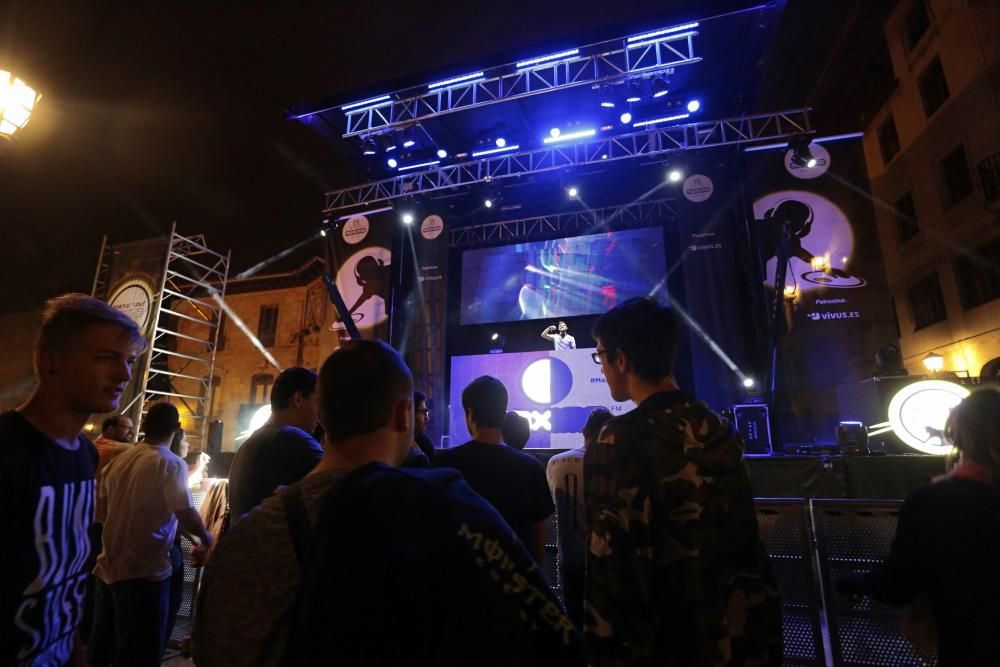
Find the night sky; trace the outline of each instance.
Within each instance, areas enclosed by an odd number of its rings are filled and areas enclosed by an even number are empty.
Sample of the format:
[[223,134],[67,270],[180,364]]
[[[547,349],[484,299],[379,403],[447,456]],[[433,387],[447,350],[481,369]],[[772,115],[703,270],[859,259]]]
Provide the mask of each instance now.
[[[272,9],[243,9],[240,3],[224,3],[50,2],[6,1],[0,10],[0,68],[12,70],[45,96],[19,140],[0,147],[1,311],[38,308],[44,298],[70,290],[89,291],[103,234],[117,243],[164,234],[175,220],[182,235],[205,234],[211,248],[233,251],[233,274],[309,236],[317,229],[324,190],[363,182],[323,139],[300,124],[282,118],[292,104],[371,89],[377,84],[499,53],[535,46],[609,25],[646,25],[653,28],[670,22],[673,11],[702,1],[558,2],[523,1],[479,2],[258,3]],[[775,104],[800,105],[837,34],[829,27],[854,4],[847,0],[792,0],[785,19],[796,22],[794,34],[783,25],[777,49],[795,51],[804,40],[814,46],[797,54],[794,75],[771,76],[764,92]],[[802,20],[819,11],[822,20]]]

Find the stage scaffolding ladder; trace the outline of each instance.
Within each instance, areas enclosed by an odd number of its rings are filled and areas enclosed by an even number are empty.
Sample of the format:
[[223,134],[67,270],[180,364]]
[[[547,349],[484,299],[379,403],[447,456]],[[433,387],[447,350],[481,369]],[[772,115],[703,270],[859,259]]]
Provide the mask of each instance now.
[[203,235],[181,236],[174,225],[171,230],[161,283],[155,298],[154,325],[148,344],[150,349],[141,383],[141,416],[144,417],[153,403],[165,400],[177,405],[191,449],[206,449],[212,397],[215,359],[223,310],[215,297],[221,300],[225,297],[230,261],[230,252],[224,255],[209,248]]

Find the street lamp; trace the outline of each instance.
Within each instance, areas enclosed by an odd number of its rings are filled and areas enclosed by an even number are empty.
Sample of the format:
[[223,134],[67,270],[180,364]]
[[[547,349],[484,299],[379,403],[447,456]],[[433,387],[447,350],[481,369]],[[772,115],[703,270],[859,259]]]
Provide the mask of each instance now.
[[35,90],[6,70],[0,70],[0,137],[10,140],[16,132],[27,124],[35,105],[41,97]]
[[936,374],[943,368],[943,356],[935,352],[931,352],[926,355],[922,361],[927,370]]

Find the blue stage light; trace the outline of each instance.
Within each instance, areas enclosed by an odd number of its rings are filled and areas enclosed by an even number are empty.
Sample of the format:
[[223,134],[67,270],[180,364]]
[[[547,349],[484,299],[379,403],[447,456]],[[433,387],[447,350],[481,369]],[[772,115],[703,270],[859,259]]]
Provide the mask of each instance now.
[[406,148],[412,147],[416,143],[413,139],[408,139],[403,142],[403,147]]
[[480,157],[499,153],[506,152],[514,151],[519,149],[519,145],[509,145],[501,148],[491,149],[480,151],[473,152],[471,155],[473,157]]
[[518,62],[515,68],[520,69],[544,63],[549,63],[553,61],[578,55],[580,49],[573,49]]
[[398,147],[394,144],[390,145],[385,148],[386,153],[394,150]]
[[600,103],[600,107],[607,108],[613,108],[615,107],[615,103],[613,101],[609,100],[605,100]]
[[666,81],[663,77],[656,77],[652,82],[651,87],[651,91],[653,99],[659,98],[667,94],[669,91],[668,85]]
[[559,137],[561,133],[560,129],[556,127],[550,129],[550,137]]
[[484,206],[487,208],[492,208],[493,204],[493,200],[488,198],[484,200]]
[[436,165],[439,164],[439,160],[430,161],[414,164],[399,167],[398,171],[403,171]]
[[353,109],[358,109],[362,107],[375,106],[380,105],[380,104],[391,100],[391,96],[389,94],[361,101],[348,104],[341,107],[341,111],[347,111]]
[[596,133],[596,129],[584,129],[586,130],[575,131],[567,134],[563,134],[556,136],[551,136],[543,140],[544,144],[549,144],[594,136]]
[[567,189],[567,193],[570,198],[575,198],[578,196],[579,192],[577,187],[573,186],[572,186]]
[[408,225],[413,223],[415,218],[412,213],[407,212],[402,215],[401,219],[403,223]]
[[506,145],[506,140],[502,137],[495,139],[495,143],[498,148],[504,148]]
[[632,127],[643,127],[649,125],[668,122],[685,119],[689,117],[689,113],[683,113],[670,116],[641,121],[634,123]]
[[625,111],[620,116],[620,122],[623,124],[627,124],[631,123],[632,119],[632,113]]
[[436,153],[438,158],[439,158],[443,159],[447,157],[447,151],[443,149],[438,149]]
[[699,23],[695,22],[649,32],[627,38],[627,44],[628,48],[633,48],[657,42],[662,40],[667,35],[689,30],[693,30],[699,27]]
[[694,99],[688,102],[686,107],[688,112],[692,113],[696,112],[700,109],[701,105],[700,100]]
[[450,86],[456,84],[468,82],[484,78],[484,73],[481,71],[428,84],[428,89],[432,90],[435,89]]
[[398,165],[398,161],[394,158],[389,158],[387,161],[387,165],[391,168],[396,168]]

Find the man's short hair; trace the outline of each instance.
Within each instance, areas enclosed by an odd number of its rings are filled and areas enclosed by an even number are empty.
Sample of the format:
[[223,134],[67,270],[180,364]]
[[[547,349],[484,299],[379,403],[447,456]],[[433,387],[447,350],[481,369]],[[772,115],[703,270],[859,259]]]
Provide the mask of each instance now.
[[179,411],[173,404],[165,402],[158,402],[151,406],[146,415],[143,425],[144,438],[148,441],[156,441],[161,440],[174,433],[179,427]]
[[593,410],[589,416],[582,430],[585,442],[589,443],[595,441],[602,427],[613,416],[607,408],[599,407]]
[[646,381],[655,382],[671,374],[677,351],[679,324],[675,313],[671,308],[658,304],[649,297],[629,299],[616,306],[600,317],[593,326],[592,336],[601,342],[607,351],[608,362],[616,360],[618,349],[626,354],[636,375]]
[[320,409],[327,437],[333,443],[375,431],[389,423],[398,400],[411,398],[413,387],[412,376],[404,361],[394,349],[379,341],[359,340],[344,343],[326,359],[319,372]]
[[288,408],[295,393],[300,391],[303,398],[308,398],[317,388],[318,373],[302,367],[292,367],[284,370],[278,375],[271,389],[270,402],[272,412]]
[[136,322],[125,313],[96,298],[81,293],[70,293],[49,300],[42,319],[42,323],[36,341],[36,350],[56,350],[65,349],[77,338],[84,327],[94,324],[109,324],[117,326],[127,333],[140,350],[145,347],[145,341]]
[[102,433],[106,432],[110,428],[118,428],[120,415],[113,415],[113,416],[105,418],[102,423],[101,429]]
[[478,427],[495,428],[501,428],[506,414],[508,399],[507,390],[500,380],[491,376],[481,376],[470,383],[462,392],[462,404],[464,410],[472,410],[472,420]]
[[413,400],[414,406],[423,401],[426,405],[426,395],[422,392],[418,390],[414,390],[413,395]]
[[506,413],[501,430],[502,436],[505,443],[512,447],[519,449],[523,449],[530,438],[530,425],[527,419],[515,412],[511,411]]

